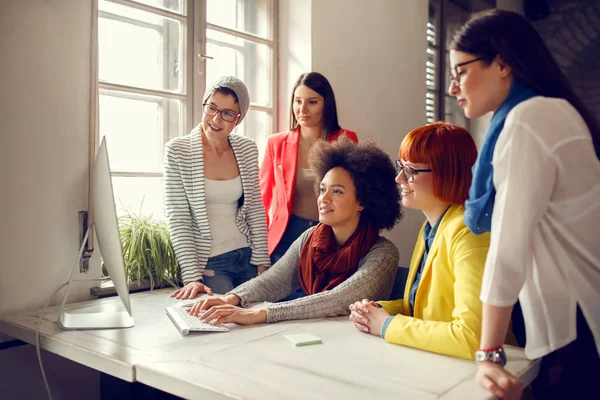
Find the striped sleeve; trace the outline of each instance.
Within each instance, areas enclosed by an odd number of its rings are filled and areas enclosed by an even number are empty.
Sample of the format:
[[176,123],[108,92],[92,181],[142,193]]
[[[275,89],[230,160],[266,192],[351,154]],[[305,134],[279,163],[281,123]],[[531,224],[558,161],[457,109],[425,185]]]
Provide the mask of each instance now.
[[165,144],[164,169],[164,187],[165,213],[171,238],[177,259],[180,265],[181,273],[184,284],[202,279],[202,271],[198,264],[196,257],[194,238],[195,236],[193,227],[189,201],[186,194],[181,174],[180,165],[178,161],[181,157],[183,150],[182,146],[173,141]]

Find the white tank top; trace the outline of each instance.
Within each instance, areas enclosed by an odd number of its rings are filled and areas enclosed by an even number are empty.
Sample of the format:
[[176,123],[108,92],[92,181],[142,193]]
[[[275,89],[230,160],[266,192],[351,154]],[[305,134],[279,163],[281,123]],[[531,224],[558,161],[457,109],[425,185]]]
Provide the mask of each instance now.
[[230,180],[212,180],[205,177],[205,187],[207,211],[212,239],[211,248],[209,257],[213,257],[240,248],[248,247],[249,243],[247,237],[239,229],[236,223],[236,218],[238,207],[238,201],[243,193],[242,185],[240,176]]

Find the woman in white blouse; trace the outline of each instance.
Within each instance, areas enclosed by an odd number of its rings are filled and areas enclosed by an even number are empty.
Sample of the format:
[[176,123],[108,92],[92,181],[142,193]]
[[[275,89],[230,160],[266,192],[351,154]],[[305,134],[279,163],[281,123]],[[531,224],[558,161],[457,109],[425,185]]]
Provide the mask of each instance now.
[[449,90],[469,118],[475,118],[492,111],[494,115],[473,171],[473,180],[466,205],[465,222],[474,233],[491,232],[491,242],[486,261],[482,287],[483,317],[480,349],[476,354],[479,383],[500,398],[519,398],[523,384],[503,368],[505,357],[502,346],[513,308],[518,299],[522,309],[526,332],[526,356],[531,359],[542,357],[540,372],[532,387],[535,397],[541,399],[586,398],[587,394],[597,392],[596,386],[600,375],[600,221],[600,131],[596,121],[574,93],[541,38],[524,17],[509,11],[496,10],[471,20],[457,33],[450,48],[450,62],[453,73]]
[[258,149],[251,139],[231,133],[247,113],[250,101],[247,89],[243,82],[231,75],[220,79],[208,89],[204,96],[202,121],[189,135],[176,138],[167,143],[165,149],[165,209],[169,229],[175,252],[180,265],[182,279],[185,286],[171,295],[179,299],[190,299],[201,293],[225,293],[262,272],[271,265],[267,251],[267,238],[266,221],[259,188]]

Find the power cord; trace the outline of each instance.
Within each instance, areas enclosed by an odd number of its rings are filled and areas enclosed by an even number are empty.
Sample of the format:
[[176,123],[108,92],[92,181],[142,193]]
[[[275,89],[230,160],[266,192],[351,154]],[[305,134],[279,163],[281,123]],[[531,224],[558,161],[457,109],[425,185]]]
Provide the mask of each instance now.
[[69,282],[66,282],[59,287],[51,296],[46,303],[39,316],[39,320],[36,331],[36,349],[38,361],[45,386],[49,400],[52,400],[52,396],[46,376],[41,356],[40,343],[40,333],[41,325],[43,320],[43,316],[47,307],[50,303],[54,297],[61,289],[69,284]]
[[[36,330],[36,350],[38,361],[45,386],[49,400],[52,400],[52,397],[47,378],[45,372],[41,356],[40,335],[40,331],[43,320],[43,316],[48,306],[52,300],[63,287],[67,286],[71,282],[65,282],[56,290],[48,300],[44,306],[38,318],[39,321]],[[111,278],[78,278],[71,281],[90,281],[107,280]]]

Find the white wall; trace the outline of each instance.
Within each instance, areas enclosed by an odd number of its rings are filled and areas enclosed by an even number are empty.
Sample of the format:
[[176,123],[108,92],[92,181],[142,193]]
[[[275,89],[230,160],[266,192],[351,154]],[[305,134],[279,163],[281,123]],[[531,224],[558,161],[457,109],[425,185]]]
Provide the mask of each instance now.
[[312,63],[311,16],[312,0],[279,0],[279,46],[278,95],[279,101],[277,109],[278,118],[276,124],[278,131],[286,131],[289,127],[290,96],[295,80],[304,72],[311,71]]
[[[1,131],[0,158],[1,182],[0,209],[3,213],[0,228],[0,314],[4,315],[42,307],[54,291],[68,279],[79,246],[78,211],[87,208],[89,133],[89,108],[91,0],[0,0],[0,111]],[[0,398],[43,398],[45,393],[32,345],[0,351]],[[88,399],[98,395],[99,373],[64,359],[44,353],[45,364],[49,377],[56,398],[77,398],[77,392]],[[78,283],[69,300],[89,298],[90,283]],[[100,272],[96,260],[90,268]]]
[[[324,74],[330,80],[335,92],[341,126],[358,132],[360,140],[372,139],[395,160],[402,138],[411,130],[426,123],[424,112],[425,87],[424,74],[426,41],[425,30],[427,15],[427,2],[423,0],[338,0],[316,1],[302,0],[303,10],[310,9],[310,19],[306,19],[306,12],[296,14],[286,11],[298,0],[280,0],[280,15],[284,10],[294,29],[297,43],[302,43],[302,47],[286,47],[284,40],[280,44],[280,88],[285,89],[280,91],[280,108],[286,111],[280,115],[280,129],[285,130],[287,126],[287,116],[292,83],[301,72],[316,71]],[[390,232],[385,234],[400,248],[400,265],[408,266],[419,229],[424,219],[422,213],[406,209],[404,220]],[[305,48],[306,44],[310,44],[310,52],[304,50],[301,54],[306,58],[295,63],[294,68],[306,68],[288,74],[288,81],[284,80],[285,72],[292,69],[286,60],[287,52]],[[280,23],[281,35],[287,29],[285,23]],[[306,26],[310,26],[310,36],[306,36]]]
[[[0,120],[2,124],[2,154],[0,158],[2,173],[2,222],[0,246],[0,314],[8,314],[41,307],[58,287],[67,280],[78,249],[78,210],[87,209],[89,125],[90,38],[91,0],[38,0],[16,1],[2,0],[0,16]],[[72,299],[85,298],[90,284],[79,284]]]

